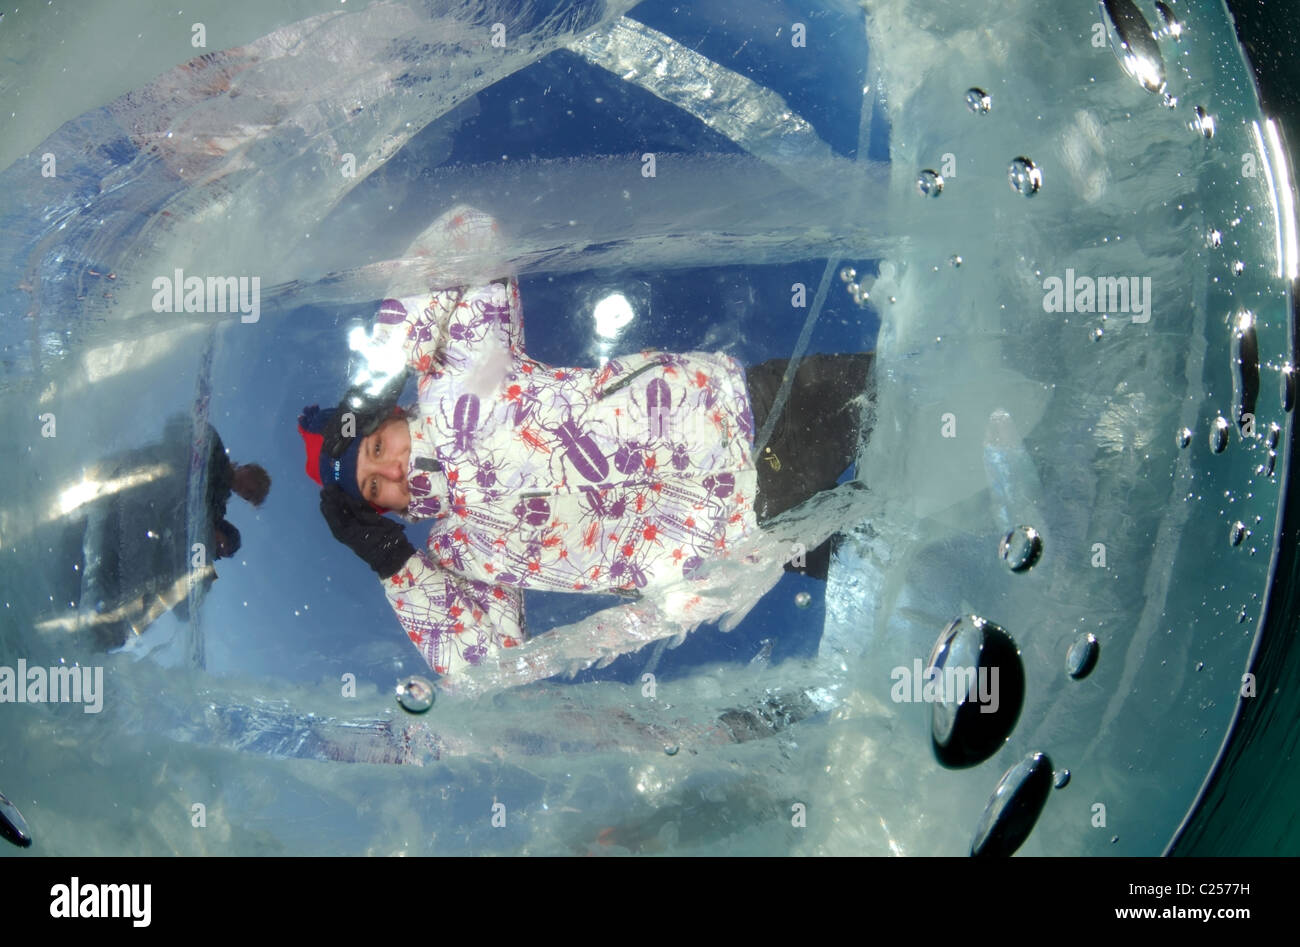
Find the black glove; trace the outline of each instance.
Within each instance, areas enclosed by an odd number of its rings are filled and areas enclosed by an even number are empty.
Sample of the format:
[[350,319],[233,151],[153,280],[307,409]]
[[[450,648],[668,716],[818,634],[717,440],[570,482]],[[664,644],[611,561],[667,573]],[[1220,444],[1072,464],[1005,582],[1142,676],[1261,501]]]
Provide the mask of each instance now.
[[320,509],[334,537],[348,547],[370,566],[383,580],[392,577],[417,550],[407,539],[402,525],[377,513],[367,504],[348,495],[336,484],[330,484],[321,491]]

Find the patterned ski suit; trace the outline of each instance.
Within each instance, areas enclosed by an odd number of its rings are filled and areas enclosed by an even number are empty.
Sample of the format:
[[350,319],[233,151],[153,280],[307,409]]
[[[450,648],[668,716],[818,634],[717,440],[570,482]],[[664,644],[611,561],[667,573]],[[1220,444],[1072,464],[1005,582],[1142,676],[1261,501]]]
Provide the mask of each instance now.
[[410,518],[434,520],[427,545],[385,584],[386,594],[407,634],[433,670],[446,675],[523,641],[523,589],[655,595],[690,582],[695,571],[757,530],[753,509],[756,475],[752,460],[753,422],[743,368],[725,354],[643,352],[593,369],[557,368],[529,359],[522,350],[522,315],[517,283],[513,278],[477,286],[439,289],[422,296],[384,300],[371,335],[376,346],[401,349],[407,367],[418,374],[418,402],[411,419]]

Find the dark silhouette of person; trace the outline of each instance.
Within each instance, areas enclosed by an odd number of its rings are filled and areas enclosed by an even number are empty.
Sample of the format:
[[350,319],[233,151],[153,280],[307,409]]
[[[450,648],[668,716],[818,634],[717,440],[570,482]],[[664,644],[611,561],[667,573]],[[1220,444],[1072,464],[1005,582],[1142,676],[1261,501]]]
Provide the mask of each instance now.
[[[87,474],[101,492],[83,506],[68,526],[79,556],[79,612],[73,625],[88,632],[96,647],[105,650],[120,647],[170,609],[184,622],[190,619],[190,604],[201,602],[217,577],[213,562],[234,556],[242,546],[240,532],[224,517],[228,499],[232,491],[256,506],[264,501],[270,489],[270,477],[260,465],[232,463],[217,432],[209,427],[198,438],[191,418],[178,414],[167,420],[161,440],[103,460]],[[187,520],[191,490],[203,489],[203,518],[191,536]],[[192,458],[207,453],[202,482]]]
[[271,480],[265,469],[257,464],[236,464],[231,461],[216,429],[210,429],[212,442],[207,475],[207,504],[214,522],[224,521],[228,501],[232,491],[255,507],[260,507],[269,492]]

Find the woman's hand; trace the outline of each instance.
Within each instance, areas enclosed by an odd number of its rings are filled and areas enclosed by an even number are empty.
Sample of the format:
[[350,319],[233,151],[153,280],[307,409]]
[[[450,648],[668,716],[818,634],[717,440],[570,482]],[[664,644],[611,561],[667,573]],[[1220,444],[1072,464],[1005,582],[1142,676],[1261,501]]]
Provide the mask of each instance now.
[[331,484],[321,491],[320,509],[334,537],[349,548],[372,568],[384,580],[397,573],[416,551],[414,546],[407,540],[402,525],[379,514],[363,501],[350,497],[336,484]]

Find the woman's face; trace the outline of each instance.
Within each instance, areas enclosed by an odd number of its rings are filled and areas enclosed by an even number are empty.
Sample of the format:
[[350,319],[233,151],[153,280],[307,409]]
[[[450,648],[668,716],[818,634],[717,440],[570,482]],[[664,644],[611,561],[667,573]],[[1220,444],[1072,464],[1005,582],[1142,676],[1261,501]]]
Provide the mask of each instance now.
[[357,464],[357,482],[363,498],[388,510],[405,511],[411,502],[407,480],[411,442],[406,418],[395,418],[387,421],[372,434],[361,440]]

